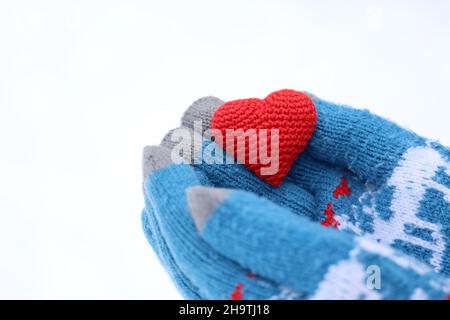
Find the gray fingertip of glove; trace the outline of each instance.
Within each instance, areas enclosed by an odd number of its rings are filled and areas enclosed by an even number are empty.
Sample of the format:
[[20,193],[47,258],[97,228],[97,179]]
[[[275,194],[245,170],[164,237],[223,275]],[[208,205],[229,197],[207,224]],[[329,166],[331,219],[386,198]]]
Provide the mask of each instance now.
[[202,135],[205,131],[210,129],[211,124],[211,120],[215,111],[225,102],[213,96],[208,96],[199,99],[194,102],[185,112],[182,117],[181,121],[181,125],[185,127],[190,128],[197,131],[200,130]]
[[182,127],[178,127],[167,132],[166,134],[161,141],[160,145],[169,149],[171,149],[178,144],[178,142],[173,140],[172,137],[173,133],[177,131],[178,130],[182,129]]
[[203,137],[192,129],[183,126],[178,128],[170,130],[164,137],[161,142],[160,145],[172,151],[173,151],[176,146],[178,150],[178,156],[184,159],[184,163],[192,164],[195,162],[194,159],[198,159],[200,150],[198,150],[193,142],[198,141],[203,142]]
[[173,163],[171,156],[171,150],[165,147],[161,146],[146,146],[143,151],[142,163],[143,173],[143,178],[144,180],[153,172],[166,167]]
[[[160,145],[171,150],[173,150],[175,146],[179,146],[181,150],[191,150],[180,155],[188,163],[195,163],[194,159],[198,158],[198,154],[199,150],[196,150],[193,141],[203,141],[203,137],[210,138],[205,131],[210,130],[211,120],[214,113],[224,102],[216,97],[208,96],[199,99],[192,103],[192,104],[183,115],[180,127],[170,130],[163,138]],[[185,143],[189,145],[181,147],[180,143]],[[190,139],[183,139],[186,135],[190,136]]]
[[232,191],[231,189],[217,188],[213,188],[201,186],[195,186],[187,189],[186,192],[188,205],[195,224],[200,233],[203,229],[205,224],[208,219],[225,200]]

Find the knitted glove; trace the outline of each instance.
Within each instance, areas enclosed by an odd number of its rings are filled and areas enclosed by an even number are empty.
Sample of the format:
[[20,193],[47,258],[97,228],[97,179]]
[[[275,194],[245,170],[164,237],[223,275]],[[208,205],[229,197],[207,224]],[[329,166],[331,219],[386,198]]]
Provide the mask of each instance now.
[[[449,247],[450,223],[448,215],[450,211],[450,151],[436,142],[432,142],[368,112],[327,102],[310,95],[308,99],[314,107],[315,130],[307,146],[293,151],[303,152],[297,159],[294,153],[292,166],[288,160],[281,164],[283,174],[270,185],[252,168],[239,164],[229,164],[230,152],[223,154],[223,163],[217,163],[221,142],[202,138],[217,120],[214,116],[233,109],[237,118],[242,117],[241,111],[211,96],[195,101],[183,116],[182,127],[169,133],[159,146],[145,147],[143,160],[145,205],[143,216],[144,231],[149,241],[184,296],[192,299],[443,299],[449,294],[450,258]],[[202,150],[185,146],[200,138]],[[378,271],[380,278],[371,284],[371,271]],[[280,154],[281,161],[290,158]],[[182,135],[190,138],[180,142]],[[290,129],[284,132],[298,132]]]

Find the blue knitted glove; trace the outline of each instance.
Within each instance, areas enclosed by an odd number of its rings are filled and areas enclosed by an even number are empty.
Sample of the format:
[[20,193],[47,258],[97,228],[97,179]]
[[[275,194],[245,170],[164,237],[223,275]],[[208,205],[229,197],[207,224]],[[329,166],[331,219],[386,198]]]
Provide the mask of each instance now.
[[[185,298],[197,299],[444,299],[450,292],[448,277],[450,273],[450,151],[436,142],[432,142],[368,112],[334,104],[312,97],[317,113],[317,128],[305,151],[294,164],[280,188],[271,187],[242,165],[208,164],[208,153],[202,155],[204,161],[200,164],[198,149],[181,155],[187,163],[174,163],[174,151],[179,145],[177,131],[170,132],[159,146],[146,147],[143,153],[145,209],[142,215],[145,235]],[[208,97],[196,101],[183,116],[181,128],[194,137],[209,128],[212,115],[223,102],[216,98]],[[214,142],[204,139],[203,150],[210,150]],[[195,126],[195,120],[202,120],[202,126]],[[371,278],[371,272],[378,274],[379,278]]]

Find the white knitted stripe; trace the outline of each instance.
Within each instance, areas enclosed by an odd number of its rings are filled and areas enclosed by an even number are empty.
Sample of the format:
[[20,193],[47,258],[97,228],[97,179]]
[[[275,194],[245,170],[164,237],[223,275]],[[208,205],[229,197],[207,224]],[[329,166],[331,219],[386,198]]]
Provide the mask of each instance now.
[[[356,238],[356,247],[350,252],[349,258],[330,266],[322,281],[320,282],[316,291],[311,298],[313,300],[327,300],[334,299],[351,300],[363,298],[367,300],[374,300],[382,298],[378,291],[368,288],[366,282],[368,276],[364,267],[358,260],[359,253],[363,252],[372,253],[382,257],[388,259],[403,268],[412,270],[420,276],[425,274],[431,270],[425,265],[407,256],[398,253],[392,248],[364,238]],[[420,299],[426,299],[426,295],[421,294],[421,292],[416,290],[411,298]],[[443,284],[438,283],[435,287],[442,290]]]
[[[450,189],[443,185],[433,180],[440,168],[444,168],[446,174],[450,175],[450,165],[439,152],[429,146],[410,148],[404,155],[386,185],[394,188],[393,198],[389,208],[393,214],[388,221],[379,217],[379,213],[375,209],[375,199],[383,195],[373,191],[368,191],[361,195],[359,200],[365,213],[373,217],[373,233],[364,233],[357,225],[353,225],[345,215],[335,216],[340,224],[339,230],[350,230],[357,234],[379,241],[384,244],[391,245],[395,240],[399,240],[428,249],[433,253],[429,263],[439,272],[442,268],[442,260],[445,249],[445,242],[440,225],[425,221],[417,217],[422,202],[428,189],[438,190],[444,194],[444,199],[450,203]],[[418,228],[431,230],[432,239],[427,241],[405,232],[406,224],[413,225]]]
[[388,259],[395,263],[399,266],[405,269],[411,269],[419,275],[424,275],[431,270],[425,265],[408,256],[401,254],[397,253],[393,248],[388,246],[379,244],[371,240],[364,238],[358,238],[357,240],[360,248],[367,252],[375,254]]
[[366,300],[379,300],[382,298],[379,292],[368,288],[366,282],[367,274],[362,264],[358,261],[357,256],[361,251],[361,247],[357,247],[351,251],[348,259],[341,261],[334,265],[330,266],[322,281],[320,282],[316,291],[311,298],[311,300],[354,300],[362,298]]
[[[430,263],[438,272],[441,268],[443,253],[445,249],[445,242],[441,230],[440,225],[424,221],[417,217],[421,202],[424,198],[427,189],[435,189],[444,193],[446,200],[450,198],[450,190],[444,186],[439,184],[432,180],[440,168],[445,168],[446,172],[450,172],[450,166],[443,158],[439,152],[430,147],[416,147],[408,150],[393,173],[387,184],[395,188],[391,205],[392,217],[387,221],[381,219],[374,215],[374,237],[381,240],[385,243],[391,244],[396,240],[402,240],[422,247],[431,250],[433,255]],[[419,228],[428,229],[432,231],[432,241],[426,241],[404,232],[406,224],[411,224]]]

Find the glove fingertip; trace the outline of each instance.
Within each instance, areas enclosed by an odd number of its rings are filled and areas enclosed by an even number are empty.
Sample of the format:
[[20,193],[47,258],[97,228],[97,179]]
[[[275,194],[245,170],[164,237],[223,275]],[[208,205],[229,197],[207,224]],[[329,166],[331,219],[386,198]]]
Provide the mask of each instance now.
[[212,188],[200,186],[189,187],[186,191],[187,195],[187,200],[189,208],[195,224],[200,233],[203,229],[205,224],[208,219],[225,200],[231,192],[231,189],[216,188]]
[[143,172],[143,176],[144,180],[151,174],[155,171],[166,167],[173,163],[171,159],[171,151],[165,147],[159,146],[147,146],[143,149],[142,164]]
[[201,130],[201,134],[206,130],[210,129],[211,122],[214,112],[225,102],[213,96],[208,96],[199,99],[194,102],[185,112],[181,120],[182,126],[193,129],[197,129],[195,125],[195,121],[201,121],[202,126]]

